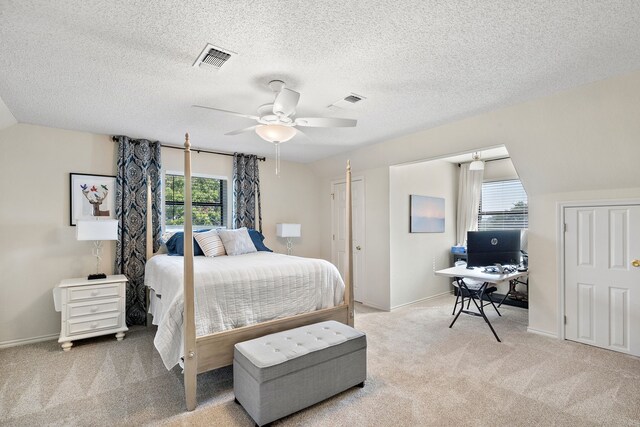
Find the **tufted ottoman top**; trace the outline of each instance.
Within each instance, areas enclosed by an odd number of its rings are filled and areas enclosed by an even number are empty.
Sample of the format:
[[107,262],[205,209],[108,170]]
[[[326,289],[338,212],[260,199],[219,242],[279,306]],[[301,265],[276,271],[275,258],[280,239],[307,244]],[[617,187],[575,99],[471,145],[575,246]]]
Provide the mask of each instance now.
[[349,326],[335,321],[326,321],[264,336],[259,338],[235,344],[234,360],[249,372],[256,380],[263,381],[280,376],[292,371],[317,364],[335,357],[366,347],[366,337],[364,333],[360,332]]

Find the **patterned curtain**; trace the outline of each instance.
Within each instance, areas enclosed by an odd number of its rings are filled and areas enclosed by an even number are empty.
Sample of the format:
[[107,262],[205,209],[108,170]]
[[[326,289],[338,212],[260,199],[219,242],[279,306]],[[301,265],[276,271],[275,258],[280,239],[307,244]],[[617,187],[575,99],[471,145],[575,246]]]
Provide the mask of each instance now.
[[[262,232],[262,224],[260,194],[258,160],[256,155],[247,155],[235,153],[233,167],[233,210],[234,228],[239,228],[244,227],[257,229]],[[257,207],[258,222],[256,228],[256,203]]]
[[118,144],[118,153],[116,187],[116,217],[119,221],[115,268],[116,274],[124,274],[129,280],[126,296],[126,320],[128,325],[146,324],[146,290],[144,284],[144,276],[146,255],[147,179],[151,178],[153,232],[154,252],[158,249],[161,232],[161,152],[160,143],[156,141],[136,140],[123,136],[114,137]]

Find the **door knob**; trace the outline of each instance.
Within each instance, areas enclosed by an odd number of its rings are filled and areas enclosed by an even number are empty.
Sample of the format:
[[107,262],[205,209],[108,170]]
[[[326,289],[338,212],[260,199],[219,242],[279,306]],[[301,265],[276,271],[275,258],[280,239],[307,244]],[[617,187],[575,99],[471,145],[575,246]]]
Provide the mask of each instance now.
[[360,251],[361,250],[361,246],[357,245],[359,246],[356,246],[356,250]]
[[636,259],[632,261],[632,266],[638,268],[636,267],[640,267],[640,260]]

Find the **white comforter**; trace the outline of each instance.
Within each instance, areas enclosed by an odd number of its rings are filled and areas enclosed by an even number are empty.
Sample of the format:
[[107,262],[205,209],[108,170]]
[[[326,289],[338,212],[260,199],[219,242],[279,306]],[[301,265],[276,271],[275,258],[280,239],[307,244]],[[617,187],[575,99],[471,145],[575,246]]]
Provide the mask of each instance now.
[[[279,318],[336,306],[344,300],[344,284],[338,271],[334,265],[324,260],[297,257],[265,252],[258,252],[236,256],[224,256],[212,258],[202,256],[194,257],[196,335],[199,336]],[[183,257],[162,255],[156,255],[146,263],[145,284],[151,288],[160,299],[155,311],[153,323],[159,325],[154,342],[168,370],[179,363],[183,352]]]

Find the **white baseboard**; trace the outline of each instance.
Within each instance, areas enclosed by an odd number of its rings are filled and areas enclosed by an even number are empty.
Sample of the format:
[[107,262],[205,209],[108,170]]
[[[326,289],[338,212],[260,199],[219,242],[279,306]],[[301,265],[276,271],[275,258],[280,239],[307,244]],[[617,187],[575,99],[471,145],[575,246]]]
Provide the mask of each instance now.
[[363,305],[364,306],[369,307],[383,311],[389,312],[390,311],[388,308],[384,307],[374,304],[367,302],[356,302]]
[[527,327],[527,332],[528,332],[544,336],[556,339],[558,339],[558,338],[557,334],[552,333],[545,331],[539,330],[529,327]]
[[395,310],[395,309],[425,301],[433,299],[440,297],[444,295],[449,295],[453,293],[450,289],[449,291],[423,298],[417,300],[391,307],[391,310]]
[[21,339],[6,341],[0,342],[0,349],[5,348],[24,345],[47,341],[59,338],[60,334],[54,334],[52,335],[48,335],[37,337]]

